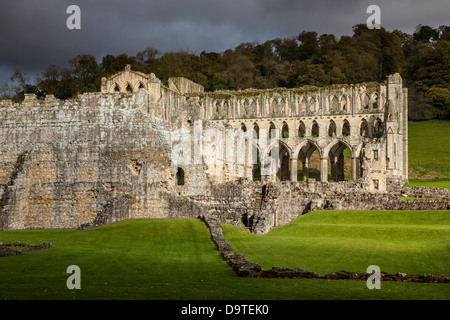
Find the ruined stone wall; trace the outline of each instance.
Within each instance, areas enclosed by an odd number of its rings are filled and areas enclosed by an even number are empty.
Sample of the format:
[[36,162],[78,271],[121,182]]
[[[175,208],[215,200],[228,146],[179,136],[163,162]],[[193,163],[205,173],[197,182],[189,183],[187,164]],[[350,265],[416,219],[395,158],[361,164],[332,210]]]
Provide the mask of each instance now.
[[148,114],[144,111],[148,106],[148,95],[144,92],[131,95],[114,94],[110,95],[96,94],[85,94],[70,100],[60,101],[48,96],[45,100],[38,100],[33,96],[27,96],[23,103],[15,104],[10,101],[0,101],[0,230],[32,228],[73,228],[96,220],[98,216],[108,216],[105,221],[110,222],[127,218],[166,217],[168,204],[158,197],[158,190],[171,188],[173,180],[170,171],[170,145],[160,127],[155,126]]
[[[370,182],[364,185],[368,190],[386,190],[386,184],[392,181],[407,182],[407,90],[402,88],[402,79],[399,74],[390,75],[384,83],[366,83],[351,85],[335,85],[324,87],[305,86],[300,88],[247,89],[234,91],[228,90],[205,92],[203,87],[185,78],[170,78],[166,87],[154,74],[147,75],[134,71],[128,65],[125,70],[102,80],[102,92],[124,92],[123,87],[128,86],[132,92],[142,90],[148,93],[150,103],[144,109],[151,117],[161,119],[160,125],[170,132],[173,151],[170,157],[173,161],[172,174],[176,174],[179,168],[186,172],[187,180],[184,187],[176,187],[179,194],[188,196],[205,194],[211,183],[219,183],[244,178],[253,181],[252,170],[256,160],[256,151],[251,156],[249,151],[257,148],[260,160],[264,162],[272,155],[279,156],[277,168],[271,168],[270,172],[261,173],[261,180],[274,182],[287,180],[297,181],[299,176],[309,177],[311,156],[316,150],[319,154],[320,181],[325,182],[329,180],[329,170],[334,181],[342,181],[347,173],[355,180],[368,177]],[[212,128],[218,132],[216,138],[206,139],[204,145],[197,151],[194,145],[199,139],[192,127],[201,122],[203,126],[200,136]],[[189,138],[191,142],[176,150],[179,142],[178,136]],[[194,158],[199,153],[215,160],[209,163],[203,160],[196,162]],[[344,152],[347,148],[351,155],[345,159]],[[270,137],[272,129],[276,138]],[[242,137],[240,131],[247,133]]]
[[387,192],[368,192],[363,188],[364,181],[345,181],[334,183],[325,183],[312,180],[297,182],[288,181],[277,183],[249,182],[245,180],[241,180],[213,185],[209,196],[197,196],[191,198],[207,209],[208,214],[216,217],[222,223],[231,224],[248,230],[257,234],[262,234],[266,233],[276,226],[283,225],[306,213],[316,210],[446,210],[450,208],[450,197],[438,199],[424,200],[405,200],[394,194]]

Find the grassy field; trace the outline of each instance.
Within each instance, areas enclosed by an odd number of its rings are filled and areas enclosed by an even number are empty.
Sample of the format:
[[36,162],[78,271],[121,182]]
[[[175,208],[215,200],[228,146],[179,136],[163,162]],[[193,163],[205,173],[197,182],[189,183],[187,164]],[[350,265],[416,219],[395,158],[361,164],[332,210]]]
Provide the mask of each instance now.
[[391,273],[402,272],[416,274],[450,274],[450,216],[448,211],[326,211],[311,212],[283,226],[278,227],[263,236],[251,234],[235,226],[224,225],[224,234],[235,250],[245,255],[248,259],[258,262],[266,269],[276,266],[293,268],[299,267],[305,270],[326,273],[342,270],[364,272],[371,263],[380,266],[381,270]]
[[450,189],[450,179],[409,179],[409,183],[405,185],[408,186],[424,186],[441,188],[445,188]]
[[[253,279],[237,277],[221,257],[210,239],[209,232],[203,222],[193,219],[173,220],[143,219],[124,221],[84,231],[70,229],[58,230],[25,230],[0,232],[0,242],[19,241],[33,243],[52,242],[53,248],[30,252],[20,256],[0,258],[0,299],[163,299],[169,300],[200,299],[230,300],[247,299],[275,300],[328,299],[449,299],[449,285],[406,283],[382,283],[382,290],[368,290],[364,281],[291,280],[287,279]],[[428,256],[418,260],[428,259],[430,267],[422,267],[430,272],[448,270],[447,264],[434,256],[445,253],[444,245],[448,240],[438,243],[437,239],[445,236],[445,225],[437,222],[425,224],[431,228]],[[257,238],[265,239],[292,229],[299,221],[275,230],[266,237],[258,237],[230,227],[226,227],[227,236],[236,242],[240,239],[254,243]],[[81,270],[81,290],[69,290],[66,286],[67,275],[66,270],[69,265],[78,265]],[[329,268],[335,271],[345,268],[352,269],[357,265],[347,263],[342,259],[329,264]],[[305,268],[328,263],[328,255],[335,256],[330,250],[328,254],[324,247],[322,251],[325,255],[321,263],[305,266]],[[359,270],[369,263],[380,263],[380,268],[384,266],[382,261],[361,259]],[[419,230],[414,239],[423,244],[424,230]],[[409,271],[401,262],[397,262],[400,271]],[[346,241],[346,235],[340,240],[334,237],[331,242]],[[298,241],[305,241],[305,236],[297,235]],[[348,252],[354,252],[354,246],[347,246]],[[277,258],[275,265],[280,265],[284,262]],[[383,240],[380,246],[390,242]],[[411,267],[413,271],[421,268]],[[293,253],[287,249],[286,254]]]
[[413,185],[421,184],[422,180],[427,184],[432,184],[431,179],[440,179],[441,184],[443,180],[447,180],[446,188],[450,182],[450,121],[442,120],[430,120],[432,121],[414,122],[408,122],[408,143],[409,177]]
[[[244,300],[363,299],[450,299],[450,285],[443,284],[394,283],[382,282],[382,290],[368,290],[364,281],[340,281],[285,279],[250,279],[237,277],[218,253],[203,222],[189,219],[177,220],[143,219],[124,221],[84,231],[71,229],[0,231],[0,242],[18,241],[32,243],[51,242],[56,247],[27,253],[21,256],[0,258],[0,299],[78,299],[122,299],[183,300],[187,299]],[[448,211],[316,211],[301,217],[262,236],[254,235],[233,226],[224,225],[224,234],[235,250],[246,255],[248,259],[259,262],[265,270],[274,267],[300,267],[305,270],[326,273],[344,269],[350,271],[365,271],[370,264],[379,265],[382,271],[391,272],[450,274],[450,223]],[[450,169],[450,121],[445,121],[409,122],[409,151],[410,185],[418,185],[450,188],[450,178],[446,169]],[[81,290],[69,290],[66,286],[68,265],[78,265],[81,270]]]

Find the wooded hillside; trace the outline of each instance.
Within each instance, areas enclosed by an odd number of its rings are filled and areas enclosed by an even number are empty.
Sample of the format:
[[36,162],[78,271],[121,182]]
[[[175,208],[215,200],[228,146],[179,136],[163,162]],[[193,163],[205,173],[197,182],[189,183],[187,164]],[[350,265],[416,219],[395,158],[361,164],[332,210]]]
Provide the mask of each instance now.
[[222,52],[206,52],[196,53],[184,51],[162,53],[152,47],[148,47],[132,56],[125,54],[115,56],[109,55],[102,57],[99,63],[92,54],[78,55],[69,61],[69,69],[53,65],[48,66],[31,81],[19,68],[11,77],[11,83],[6,83],[0,86],[0,97],[21,101],[24,93],[36,93],[40,98],[50,93],[61,99],[67,99],[79,93],[100,91],[100,81],[102,76],[108,76],[124,69],[126,64],[131,64],[131,69],[154,74],[164,82],[170,77],[183,76],[204,86],[206,90],[260,88],[284,87],[291,88],[306,85],[323,86],[340,83],[359,83],[372,81],[383,82],[388,74],[399,72],[404,80],[404,84],[409,90],[409,120],[423,120],[437,118],[450,118],[450,26],[435,28],[419,25],[412,35],[396,30],[389,32],[382,28],[370,30],[364,23],[353,27],[353,35],[337,38],[331,34],[318,35],[315,31],[302,32],[296,37],[270,40],[263,43],[248,42]]

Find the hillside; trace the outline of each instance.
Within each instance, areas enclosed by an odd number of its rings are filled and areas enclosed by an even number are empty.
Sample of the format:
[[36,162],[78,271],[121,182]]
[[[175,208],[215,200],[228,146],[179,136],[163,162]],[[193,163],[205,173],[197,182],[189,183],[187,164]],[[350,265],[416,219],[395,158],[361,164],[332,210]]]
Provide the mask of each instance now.
[[450,252],[450,217],[447,211],[314,211],[298,218],[290,223],[276,228],[264,235],[255,235],[233,226],[224,225],[224,236],[236,251],[245,255],[248,259],[259,263],[263,269],[269,269],[273,266],[291,268],[298,268],[323,274],[340,270],[364,272],[369,265],[379,265],[382,271],[390,273],[402,272],[416,274],[450,274],[450,265],[448,259]]
[[408,137],[409,159],[409,173],[410,185],[426,185],[450,188],[450,121],[442,120],[431,120],[420,122],[409,122]]

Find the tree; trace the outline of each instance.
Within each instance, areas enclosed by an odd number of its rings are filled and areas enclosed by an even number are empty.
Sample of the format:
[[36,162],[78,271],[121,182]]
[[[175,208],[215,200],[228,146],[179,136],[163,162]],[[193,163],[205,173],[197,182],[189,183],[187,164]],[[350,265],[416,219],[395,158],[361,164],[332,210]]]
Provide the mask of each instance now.
[[414,42],[415,41],[421,42],[425,43],[428,43],[436,41],[439,37],[439,31],[429,26],[426,26],[418,25],[416,29],[416,31],[413,35]]
[[317,32],[310,31],[308,32],[303,31],[297,38],[297,39],[300,43],[299,48],[299,60],[313,59],[318,52],[319,46],[317,36]]
[[446,88],[440,88],[432,86],[425,94],[428,99],[430,99],[433,104],[438,110],[438,115],[437,113],[438,118],[441,118],[450,119],[450,89]]
[[71,72],[72,76],[74,79],[74,85],[76,86],[76,90],[81,93],[86,92],[90,92],[99,91],[100,87],[101,75],[101,70],[94,56],[90,54],[82,54],[68,61],[69,65],[72,67]]
[[8,90],[13,92],[10,98],[15,102],[21,102],[24,98],[24,94],[37,94],[37,87],[29,83],[30,80],[23,71],[19,68],[15,70],[10,78],[11,84]]
[[140,51],[136,54],[136,61],[140,63],[148,63],[152,60],[154,59],[162,53],[159,50],[152,47],[146,47],[144,50]]

